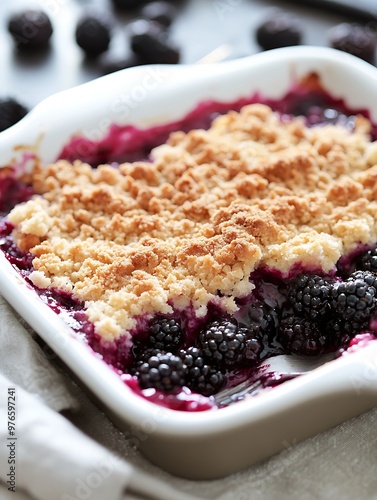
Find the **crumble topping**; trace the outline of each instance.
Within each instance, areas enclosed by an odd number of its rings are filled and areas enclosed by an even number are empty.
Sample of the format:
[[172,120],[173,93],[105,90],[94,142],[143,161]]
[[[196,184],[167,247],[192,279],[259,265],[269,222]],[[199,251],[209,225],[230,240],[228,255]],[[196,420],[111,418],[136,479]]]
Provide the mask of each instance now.
[[258,266],[268,266],[285,274],[296,264],[330,273],[340,256],[352,250],[360,243],[374,243],[377,239],[377,144],[370,142],[370,122],[362,117],[356,117],[354,132],[337,124],[307,128],[302,119],[283,120],[266,105],[253,104],[215,119],[210,129],[172,133],[167,143],[154,149],[150,162],[125,163],[116,168],[107,164],[94,169],[78,160],[72,164],[62,160],[45,167],[37,166],[32,173],[34,190],[40,195],[14,208],[8,217],[16,228],[14,234],[19,247],[34,254],[32,281],[38,288],[57,287],[71,292],[86,304],[88,317],[104,340],[112,340],[131,331],[140,315],[165,314],[191,306],[198,317],[206,314],[208,303],[212,301],[231,314],[237,310],[236,299],[249,295],[254,287],[248,277]]

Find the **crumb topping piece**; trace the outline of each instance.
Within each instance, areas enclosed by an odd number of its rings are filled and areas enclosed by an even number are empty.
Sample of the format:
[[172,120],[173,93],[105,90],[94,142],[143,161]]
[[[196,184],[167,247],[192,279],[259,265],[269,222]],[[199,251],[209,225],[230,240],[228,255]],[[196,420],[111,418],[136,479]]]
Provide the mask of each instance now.
[[86,303],[88,316],[104,339],[111,340],[134,329],[138,316],[164,314],[191,306],[198,317],[205,315],[210,300],[232,315],[237,309],[237,298],[247,296],[254,288],[249,276],[258,266],[269,266],[285,274],[296,264],[326,272],[332,271],[340,256],[361,243],[377,241],[377,145],[370,142],[370,122],[358,116],[353,133],[338,124],[307,128],[299,117],[285,122],[266,105],[253,104],[215,119],[210,129],[172,133],[167,143],[154,149],[151,162],[124,163],[117,168],[106,164],[94,169],[78,160],[72,164],[62,160],[45,167],[37,166],[33,173],[33,187],[40,196],[15,207],[8,217],[16,228],[14,234],[19,247],[34,254],[32,280],[38,287],[62,287]]

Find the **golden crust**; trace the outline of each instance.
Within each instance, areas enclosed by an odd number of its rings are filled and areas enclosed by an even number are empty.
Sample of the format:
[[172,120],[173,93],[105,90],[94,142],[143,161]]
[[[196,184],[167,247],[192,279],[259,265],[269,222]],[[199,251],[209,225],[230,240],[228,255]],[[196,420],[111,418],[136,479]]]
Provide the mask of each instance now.
[[16,227],[14,235],[20,248],[33,252],[35,271],[30,278],[40,287],[56,286],[71,291],[87,304],[88,316],[104,339],[112,339],[132,330],[139,315],[171,312],[173,308],[193,307],[198,316],[205,315],[209,301],[213,301],[230,313],[237,310],[236,299],[250,293],[254,287],[249,278],[251,272],[263,264],[286,274],[295,263],[330,272],[341,255],[350,251],[360,243],[371,243],[377,241],[377,148],[369,139],[370,123],[360,116],[353,133],[339,126],[329,125],[308,129],[300,118],[284,123],[268,106],[247,105],[239,113],[231,112],[216,119],[210,129],[172,133],[167,144],[154,149],[151,162],[124,163],[117,169],[105,164],[94,170],[84,163],[60,161],[45,168],[37,167],[33,173],[33,185],[39,196],[14,208],[9,217]]

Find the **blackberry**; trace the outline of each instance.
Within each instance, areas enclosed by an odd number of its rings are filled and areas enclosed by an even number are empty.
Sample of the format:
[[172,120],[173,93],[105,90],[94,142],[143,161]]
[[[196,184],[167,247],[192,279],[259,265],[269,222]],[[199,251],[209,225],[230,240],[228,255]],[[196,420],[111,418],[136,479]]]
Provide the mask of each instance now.
[[240,324],[234,319],[225,319],[221,320],[216,320],[210,323],[199,335],[198,344],[209,363],[219,367],[234,368],[240,365],[246,361],[253,362],[259,361],[259,355],[261,351],[261,341],[253,337],[252,332],[246,327]]
[[328,42],[331,47],[356,56],[368,62],[373,63],[375,56],[376,42],[376,38],[375,34],[367,30],[364,26],[353,23],[341,23],[331,28],[328,32]]
[[257,364],[261,359],[261,354],[264,348],[263,343],[261,339],[257,334],[252,332],[249,328],[240,331],[245,333],[246,340],[245,341],[244,362],[249,366]]
[[281,344],[285,352],[289,354],[293,354],[305,356],[313,356],[321,354],[330,342],[327,336],[319,326],[318,324],[312,321],[307,318],[288,313],[281,318],[277,339]]
[[377,273],[377,248],[376,248],[369,250],[359,255],[356,260],[356,268],[360,270],[369,271],[375,273]]
[[315,275],[306,275],[304,274],[297,277],[291,286],[288,297],[288,301],[297,315],[306,317],[311,320],[316,321],[324,318],[324,317],[330,310],[329,302],[330,290],[330,282],[322,277]]
[[372,286],[377,292],[377,275],[374,273],[370,271],[361,270],[357,270],[350,275],[347,281],[356,280],[363,280],[367,285]]
[[278,9],[273,9],[270,14],[270,16],[257,27],[256,34],[256,39],[258,43],[263,50],[268,50],[276,48],[297,45],[301,44],[302,35],[302,31],[297,19],[290,14],[287,13]]
[[151,21],[154,21],[159,23],[166,28],[170,26],[174,20],[177,14],[177,10],[174,5],[168,2],[162,1],[154,1],[147,5],[142,8],[140,16]]
[[0,99],[0,132],[8,128],[16,123],[21,119],[28,113],[28,109],[21,104],[16,100],[12,98],[6,99]]
[[276,334],[276,330],[277,318],[275,313],[273,309],[263,302],[253,302],[248,308],[248,315],[250,322],[248,328],[254,338],[259,338],[268,343],[272,342]]
[[181,346],[183,339],[183,333],[180,325],[176,320],[168,318],[155,318],[149,325],[149,334],[148,345],[154,349],[158,349],[162,351],[176,353]]
[[179,391],[185,384],[187,372],[187,369],[180,357],[171,353],[161,353],[150,357],[147,361],[139,363],[135,374],[142,389],[154,388],[165,393],[174,393]]
[[192,390],[205,396],[209,396],[218,392],[224,384],[226,379],[223,373],[218,369],[208,364],[202,351],[195,347],[191,347],[186,350],[182,350],[178,353],[187,369],[187,376],[186,385]]
[[107,22],[95,15],[85,15],[77,24],[75,34],[75,38],[78,45],[89,57],[95,57],[104,52],[108,49],[111,39],[110,24]]
[[8,23],[8,30],[18,48],[35,50],[43,48],[47,46],[52,35],[53,29],[51,22],[47,14],[40,10],[25,10],[10,17]]
[[130,40],[131,49],[136,54],[146,63],[151,64],[178,64],[180,57],[180,50],[168,41],[166,34],[162,26],[156,22],[144,20],[140,19],[129,24]]
[[134,344],[132,351],[135,367],[139,366],[141,362],[146,362],[150,357],[169,352],[175,354],[181,347],[183,340],[183,333],[180,324],[173,319],[165,318],[154,318],[149,324],[147,330],[144,334],[142,339],[136,338],[134,340]]
[[113,73],[117,71],[132,67],[143,65],[145,63],[135,54],[131,54],[128,56],[119,56],[112,54],[108,51],[100,56],[98,60],[98,65],[100,69],[101,74],[105,75]]
[[135,9],[140,6],[141,1],[139,0],[112,0],[112,2],[115,8],[126,11]]
[[346,281],[335,283],[331,289],[330,298],[331,307],[339,323],[344,325],[348,332],[354,329],[355,334],[368,326],[372,315],[377,307],[377,292],[375,286],[375,276],[368,272],[358,271],[350,275]]

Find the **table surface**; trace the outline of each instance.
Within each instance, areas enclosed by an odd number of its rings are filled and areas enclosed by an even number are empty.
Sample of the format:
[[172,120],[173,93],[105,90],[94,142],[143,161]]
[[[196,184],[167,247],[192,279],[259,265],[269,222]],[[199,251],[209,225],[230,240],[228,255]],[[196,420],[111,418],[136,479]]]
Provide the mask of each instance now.
[[[91,80],[101,75],[98,65],[89,63],[76,43],[74,37],[75,26],[78,18],[85,11],[105,11],[113,17],[115,23],[109,52],[120,55],[129,52],[126,25],[137,16],[137,12],[125,14],[115,11],[110,0],[0,0],[0,59],[1,65],[0,98],[13,97],[31,108],[49,95]],[[283,8],[299,17],[304,33],[303,44],[308,45],[328,46],[327,32],[333,26],[341,22],[355,22],[355,17],[330,12],[306,4],[308,0],[275,1],[261,0],[176,0],[175,4],[179,7],[179,14],[172,27],[170,36],[181,49],[181,64],[194,63],[219,47],[225,46],[232,51],[229,57],[238,57],[253,54],[260,50],[255,40],[255,28],[268,14],[268,10],[274,7]],[[37,56],[20,54],[15,50],[7,28],[7,21],[10,15],[26,7],[43,9],[50,16],[54,30],[49,50]],[[376,22],[370,21],[372,28],[377,22],[376,14]],[[371,4],[371,0],[362,0]]]

